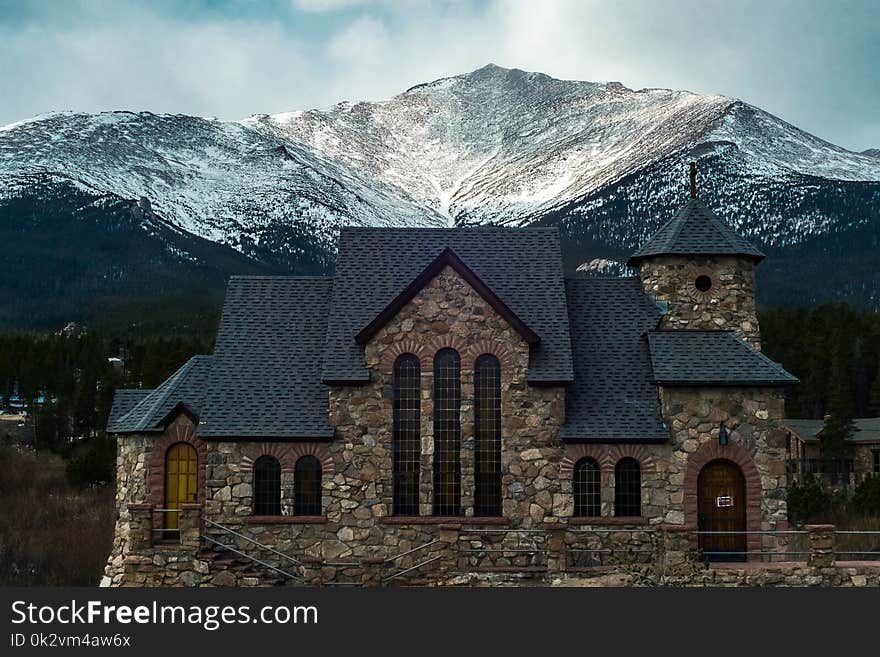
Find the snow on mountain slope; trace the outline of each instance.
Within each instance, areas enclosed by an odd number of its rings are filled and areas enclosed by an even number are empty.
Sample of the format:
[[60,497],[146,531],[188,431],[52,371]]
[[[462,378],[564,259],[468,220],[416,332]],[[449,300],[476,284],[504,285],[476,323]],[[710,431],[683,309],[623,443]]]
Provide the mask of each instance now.
[[[679,158],[723,154],[731,176],[754,185],[782,184],[789,177],[809,176],[834,181],[880,181],[880,159],[830,145],[761,110],[728,97],[662,89],[631,90],[618,83],[563,81],[543,75],[489,65],[471,73],[420,85],[382,102],[341,103],[328,109],[254,116],[236,123],[179,115],[119,112],[97,114],[59,113],[44,115],[0,128],[0,199],[18,195],[39,177],[68,181],[96,195],[109,194],[125,199],[148,198],[156,215],[177,229],[238,248],[244,240],[258,241],[276,226],[293,226],[330,238],[338,224],[411,226],[493,222],[520,225],[539,219],[647,172],[679,193]],[[819,214],[802,216],[788,229],[778,217],[754,229],[759,234],[805,232],[827,228]],[[598,237],[622,245],[641,237],[647,217],[639,225],[610,223]]]
[[822,141],[756,108],[731,98],[660,89],[633,91],[617,83],[600,84],[557,80],[541,74],[488,66],[472,73],[418,86],[388,100],[375,103],[342,103],[324,111],[318,110],[254,117],[246,122],[259,130],[291,139],[363,173],[365,177],[395,186],[451,219],[518,223],[600,189],[671,154],[702,142],[729,141],[739,145],[750,167],[748,173],[777,176],[792,172],[843,180],[880,180],[879,163]]
[[148,198],[155,213],[180,229],[214,241],[235,243],[238,239],[274,223],[300,221],[319,231],[344,223],[375,225],[436,225],[443,222],[380,182],[362,180],[356,173],[294,143],[275,140],[242,124],[187,116],[121,112],[99,114],[54,113],[4,127],[0,133],[0,198],[13,195],[34,176],[47,175],[71,182],[95,194],[109,193],[126,199]]

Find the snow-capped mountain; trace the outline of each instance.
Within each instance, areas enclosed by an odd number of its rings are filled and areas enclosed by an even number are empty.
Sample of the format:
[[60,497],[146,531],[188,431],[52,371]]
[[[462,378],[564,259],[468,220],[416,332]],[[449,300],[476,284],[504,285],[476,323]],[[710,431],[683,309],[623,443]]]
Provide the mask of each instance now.
[[[487,66],[474,72],[416,86],[383,102],[344,102],[327,109],[254,116],[234,123],[188,116],[122,112],[46,114],[0,128],[0,212],[20,221],[23,206],[75,194],[80,204],[140,204],[133,214],[146,234],[177,234],[165,251],[196,262],[186,236],[194,236],[284,270],[309,270],[298,265],[308,250],[331,251],[334,231],[341,224],[413,226],[488,223],[515,225],[555,221],[562,229],[572,266],[597,258],[620,257],[644,240],[684,198],[687,159],[699,160],[701,196],[724,217],[768,250],[802,250],[822,236],[858,233],[860,245],[880,234],[880,158],[836,147],[742,101],[727,97],[661,89],[631,90],[618,83],[563,81],[542,74]],[[849,293],[877,302],[880,283],[849,277]],[[814,301],[827,295],[820,291],[799,301]]]

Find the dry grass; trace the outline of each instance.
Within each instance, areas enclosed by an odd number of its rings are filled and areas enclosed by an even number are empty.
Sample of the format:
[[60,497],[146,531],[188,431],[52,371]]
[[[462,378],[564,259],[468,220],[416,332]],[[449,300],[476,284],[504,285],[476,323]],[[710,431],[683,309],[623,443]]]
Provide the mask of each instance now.
[[115,515],[114,490],[110,487],[80,489],[69,486],[63,460],[54,454],[38,453],[12,446],[0,446],[0,501],[0,586],[25,586],[97,585],[112,544]]
[[[852,561],[869,560],[880,560],[880,534],[836,534],[835,539],[835,550],[838,560]],[[880,531],[880,518],[860,516],[836,517],[835,529],[839,531]],[[872,554],[853,554],[856,552],[869,552]]]

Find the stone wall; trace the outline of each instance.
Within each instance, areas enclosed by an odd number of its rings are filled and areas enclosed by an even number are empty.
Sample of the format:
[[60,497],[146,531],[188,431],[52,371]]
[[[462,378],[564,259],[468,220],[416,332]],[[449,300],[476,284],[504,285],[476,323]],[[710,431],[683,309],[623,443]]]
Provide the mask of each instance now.
[[[729,256],[696,257],[662,256],[645,260],[640,266],[640,275],[644,289],[649,295],[668,303],[668,313],[662,318],[661,327],[672,329],[734,330],[757,349],[761,350],[759,326],[756,309],[755,265],[751,260]],[[701,275],[708,276],[712,283],[711,288],[705,292],[696,288],[695,281]]]
[[[779,388],[698,388],[683,387],[679,388],[661,388],[662,413],[671,429],[675,451],[667,466],[674,470],[670,475],[670,487],[682,482],[684,498],[681,514],[666,518],[670,524],[684,524],[692,529],[697,527],[697,483],[701,467],[712,460],[723,459],[736,463],[742,471],[746,481],[747,509],[747,529],[751,531],[784,530],[788,528],[786,500],[786,431],[783,426],[784,412],[784,391]],[[763,542],[755,534],[749,537],[749,549],[776,547],[777,540],[767,536]],[[722,422],[728,432],[729,445],[721,446],[718,440]]]
[[129,504],[147,503],[147,471],[146,460],[152,449],[152,438],[146,435],[117,436],[116,485],[116,494],[117,516],[112,549],[105,570],[105,584],[118,584],[122,582],[124,557],[132,552],[129,542],[131,533],[131,519]]
[[[432,564],[399,581],[441,583],[468,573],[545,577],[553,569],[610,564],[619,554],[649,548],[649,530],[661,524],[695,528],[695,464],[722,457],[738,462],[750,482],[751,523],[761,529],[785,528],[785,433],[779,430],[784,402],[777,388],[662,389],[662,411],[672,432],[669,444],[563,445],[557,432],[564,419],[564,387],[526,384],[529,347],[513,328],[453,270],[446,267],[364,346],[370,382],[362,386],[333,386],[329,392],[330,421],[337,435],[329,442],[200,441],[192,421],[183,413],[162,434],[119,437],[119,518],[114,550],[107,568],[108,584],[177,582],[198,585],[271,583],[222,551],[206,546],[132,546],[132,514],[138,517],[135,534],[143,536],[149,514],[142,506],[163,504],[161,465],[166,448],[180,439],[197,445],[205,536],[268,561],[310,583],[372,583],[428,560]],[[433,454],[433,358],[437,351],[450,346],[461,354],[462,518],[431,517]],[[392,377],[395,358],[404,353],[416,354],[421,364],[421,443],[420,516],[394,516],[392,492]],[[501,363],[502,442],[502,518],[475,518],[473,501],[474,443],[474,361],[485,352],[495,355]],[[307,453],[316,456],[322,464],[322,516],[293,517],[293,471],[296,460]],[[273,455],[281,463],[281,517],[253,517],[253,462],[263,454]],[[572,467],[584,455],[598,460],[601,470],[601,518],[573,518]],[[634,457],[642,467],[642,516],[635,518],[614,518],[614,465],[623,457]],[[212,524],[217,523],[296,559],[294,564]],[[730,432],[730,446],[718,447],[718,428],[723,421]]]
[[[502,508],[504,518],[513,526],[529,527],[567,509],[557,475],[562,452],[556,433],[564,420],[564,387],[536,387],[525,384],[530,347],[513,328],[454,271],[447,267],[409,302],[398,314],[369,341],[364,352],[372,381],[366,386],[332,388],[330,394],[331,421],[338,434],[332,449],[341,454],[343,482],[374,510],[374,518],[393,513],[391,484],[392,458],[392,381],[394,361],[402,353],[412,353],[420,358],[422,386],[421,422],[420,515],[429,516],[432,510],[433,434],[433,359],[438,350],[451,346],[461,354],[462,509],[465,517],[473,516],[474,431],[473,412],[475,359],[486,352],[497,356],[501,364],[502,448]],[[358,524],[352,508],[338,518],[342,524]]]

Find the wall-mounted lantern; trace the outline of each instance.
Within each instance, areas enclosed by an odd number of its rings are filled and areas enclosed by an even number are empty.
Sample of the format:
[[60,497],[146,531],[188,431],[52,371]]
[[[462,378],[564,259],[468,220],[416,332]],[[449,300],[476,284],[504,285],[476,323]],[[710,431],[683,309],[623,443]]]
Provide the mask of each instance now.
[[729,437],[727,429],[723,421],[720,425],[718,438],[719,442],[719,445],[723,446],[727,446],[729,442]]

